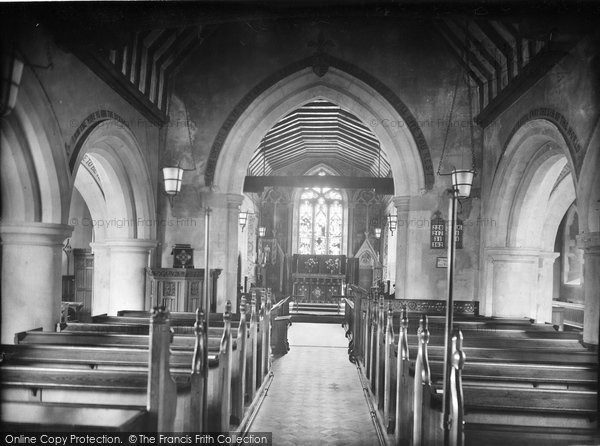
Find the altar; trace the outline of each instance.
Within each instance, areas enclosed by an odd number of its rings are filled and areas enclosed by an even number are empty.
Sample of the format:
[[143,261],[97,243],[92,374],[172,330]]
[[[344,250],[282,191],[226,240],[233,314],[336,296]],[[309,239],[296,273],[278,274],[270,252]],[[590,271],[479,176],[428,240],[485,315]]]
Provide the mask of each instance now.
[[346,256],[320,255],[302,255],[296,254],[293,258],[292,267],[293,295],[296,302],[329,302],[334,300],[333,297],[342,295],[345,287],[346,279]]

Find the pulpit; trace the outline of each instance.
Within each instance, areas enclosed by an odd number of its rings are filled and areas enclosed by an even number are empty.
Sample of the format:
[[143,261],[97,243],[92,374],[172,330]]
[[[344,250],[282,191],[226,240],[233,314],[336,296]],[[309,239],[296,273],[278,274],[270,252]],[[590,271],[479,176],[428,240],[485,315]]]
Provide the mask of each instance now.
[[293,294],[296,302],[329,302],[333,300],[332,297],[342,295],[344,290],[346,273],[346,256],[322,255],[294,255],[293,264]]
[[[146,268],[146,280],[145,309],[150,312],[154,306],[164,306],[171,311],[182,311],[193,312],[202,305],[204,290],[204,269],[186,268]],[[210,312],[216,312],[217,292],[217,282],[222,269],[211,269],[210,274]]]

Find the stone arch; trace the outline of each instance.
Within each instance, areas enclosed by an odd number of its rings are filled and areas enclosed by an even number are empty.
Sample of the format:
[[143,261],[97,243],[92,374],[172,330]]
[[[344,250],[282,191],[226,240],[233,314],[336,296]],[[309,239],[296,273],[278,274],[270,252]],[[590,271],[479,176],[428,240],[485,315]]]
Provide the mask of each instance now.
[[493,230],[487,231],[487,246],[526,247],[536,246],[540,244],[538,240],[527,238],[526,234],[541,227],[548,201],[561,172],[565,169],[575,200],[575,171],[567,144],[562,132],[552,122],[542,119],[535,119],[526,122],[521,128],[512,133],[506,144],[492,183],[490,205],[490,217],[494,224]]
[[[417,195],[424,189],[432,187],[434,180],[430,153],[418,124],[406,106],[386,86],[358,68],[334,58],[327,73],[320,78],[315,75],[308,61],[301,62],[278,73],[257,86],[236,106],[221,128],[211,149],[204,181],[221,192],[241,193],[246,168],[255,149],[263,136],[279,119],[299,105],[317,99],[326,99],[353,113],[371,128],[389,159],[394,179],[396,195]],[[232,176],[231,165],[237,169]],[[393,122],[398,125],[385,125]]]
[[600,170],[600,121],[596,125],[586,149],[585,155],[578,180],[577,189],[577,201],[579,216],[580,232],[587,233],[600,231],[600,211],[597,210],[600,206],[600,176],[598,173]]
[[133,133],[117,115],[102,110],[89,116],[84,121],[85,127],[80,127],[71,141],[71,157],[69,163],[73,172],[72,191],[76,188],[82,196],[91,214],[95,238],[90,245],[94,254],[94,291],[89,310],[92,315],[102,313],[115,314],[122,309],[144,309],[144,269],[148,264],[148,253],[156,244],[155,240],[157,231],[154,190],[144,156]]
[[87,196],[104,199],[104,203],[96,203],[91,205],[97,209],[104,209],[106,213],[100,220],[105,220],[107,238],[152,239],[156,238],[155,203],[153,195],[153,187],[147,165],[135,136],[122,119],[107,118],[107,112],[98,112],[83,120],[89,127],[77,129],[76,135],[80,135],[80,139],[74,141],[71,157],[69,164],[73,173],[73,186],[81,168],[81,163],[85,155],[91,160],[96,170],[102,193]]
[[576,181],[581,168],[582,162],[582,146],[575,132],[564,115],[553,109],[549,108],[537,108],[530,111],[519,119],[514,125],[508,138],[501,157],[502,158],[509,147],[509,142],[513,140],[516,134],[528,123],[532,121],[546,121],[552,124],[556,130],[560,133],[564,143],[565,153],[569,161],[574,168],[575,176]]
[[541,322],[551,322],[553,264],[559,253],[554,253],[554,242],[561,220],[571,204],[576,200],[576,170],[573,161],[572,141],[568,142],[563,131],[552,121],[545,119],[529,119],[510,134],[492,182],[488,215],[493,224],[486,227],[485,238],[486,262],[484,271],[485,293],[484,311],[486,315],[531,317]]
[[14,333],[36,327],[51,331],[60,317],[61,273],[59,260],[63,241],[72,233],[72,227],[65,225],[69,209],[68,199],[70,182],[67,160],[60,128],[51,105],[39,81],[29,67],[25,67],[14,106],[7,116],[3,116],[0,122],[0,181],[2,204],[0,235],[2,245],[1,316],[1,338],[3,343],[12,342]]
[[26,68],[18,94],[18,98],[14,108],[10,114],[3,118],[0,132],[1,152],[2,221],[27,221],[60,224],[65,222],[69,211],[69,202],[63,198],[68,196],[70,177],[60,129],[51,106],[33,74]]

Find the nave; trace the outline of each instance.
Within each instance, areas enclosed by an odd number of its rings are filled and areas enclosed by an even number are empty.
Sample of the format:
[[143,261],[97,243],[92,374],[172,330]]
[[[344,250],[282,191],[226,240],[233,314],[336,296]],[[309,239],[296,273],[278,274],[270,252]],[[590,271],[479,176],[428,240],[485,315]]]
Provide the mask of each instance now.
[[[311,358],[330,349],[287,344],[287,321],[293,332],[314,318],[346,331],[349,357],[334,361],[346,374],[356,370],[372,408],[368,410],[388,444],[439,444],[442,389],[460,396],[460,385],[448,386],[444,374],[463,372],[464,444],[598,444],[598,349],[600,329],[600,46],[599,9],[591,4],[554,9],[553,0],[516,10],[509,1],[426,2],[384,0],[371,5],[331,0],[322,5],[282,1],[265,9],[264,2],[165,2],[149,8],[120,5],[0,5],[0,182],[0,341],[1,427],[33,431],[47,429],[163,432],[246,430],[265,393],[289,379],[284,394],[304,380],[305,361],[292,359],[303,353]],[[450,344],[451,312],[464,337],[463,355],[444,347]],[[295,417],[308,411],[308,397],[300,407],[277,415]],[[280,431],[301,442],[305,426]],[[431,398],[413,400],[414,390],[427,387]],[[271,355],[289,354],[277,360],[271,375]],[[361,418],[365,403],[352,406]]]
[[285,446],[330,444],[335,445],[379,445],[376,433],[356,366],[347,360],[347,341],[344,336],[344,330],[337,324],[295,323],[288,330],[289,353],[273,360],[273,380],[250,428],[252,432],[273,432],[273,445]]

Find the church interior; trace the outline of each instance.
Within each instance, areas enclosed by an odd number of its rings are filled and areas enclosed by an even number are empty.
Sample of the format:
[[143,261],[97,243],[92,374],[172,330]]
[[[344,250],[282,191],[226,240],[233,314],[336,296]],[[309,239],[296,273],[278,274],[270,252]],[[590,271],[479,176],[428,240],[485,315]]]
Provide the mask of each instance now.
[[1,302],[0,417],[3,431],[14,435],[45,430],[80,432],[225,432],[258,442],[257,432],[270,432],[269,444],[478,445],[544,445],[599,444],[600,216],[600,8],[593,2],[398,2],[258,2],[51,4],[13,3],[0,5],[2,74],[0,113],[1,259]]

